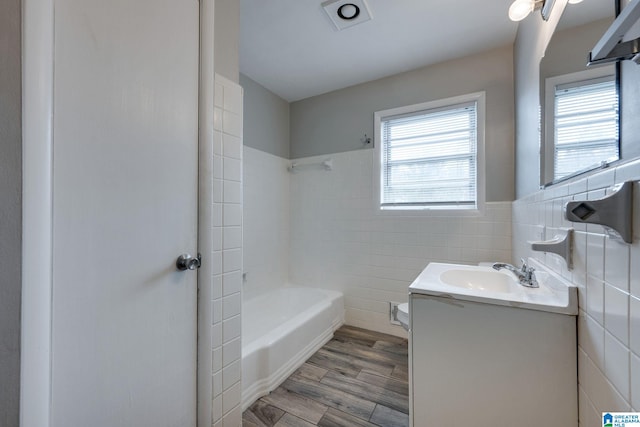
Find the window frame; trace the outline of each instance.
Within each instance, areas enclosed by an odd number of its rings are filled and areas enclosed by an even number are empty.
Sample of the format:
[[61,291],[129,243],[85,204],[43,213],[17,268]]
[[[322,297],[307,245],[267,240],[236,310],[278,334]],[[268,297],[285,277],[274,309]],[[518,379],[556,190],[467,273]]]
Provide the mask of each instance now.
[[[561,178],[555,179],[555,103],[556,87],[559,86],[610,77],[617,81],[615,64],[608,64],[608,65],[545,78],[544,109],[544,146],[542,152],[544,183],[555,183],[564,181],[586,172],[600,168],[601,164],[595,164],[591,167],[585,169],[577,170],[573,173],[565,176]],[[618,126],[620,126],[620,100],[618,100]],[[618,139],[619,161],[620,159],[620,134]]]
[[[375,153],[374,166],[374,195],[375,211],[381,215],[402,216],[479,216],[484,213],[485,203],[485,133],[486,113],[485,100],[487,94],[483,91],[468,94],[389,109],[374,112],[374,149]],[[475,206],[466,206],[454,207],[450,205],[440,207],[432,205],[381,206],[383,184],[383,157],[382,122],[387,118],[402,115],[420,114],[432,110],[441,110],[472,102],[476,104],[476,199]]]

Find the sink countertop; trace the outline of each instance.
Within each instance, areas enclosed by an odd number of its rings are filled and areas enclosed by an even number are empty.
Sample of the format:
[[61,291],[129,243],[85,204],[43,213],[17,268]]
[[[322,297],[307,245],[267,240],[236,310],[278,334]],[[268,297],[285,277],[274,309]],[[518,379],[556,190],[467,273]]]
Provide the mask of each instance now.
[[[528,288],[519,284],[515,275],[505,270],[497,271],[490,267],[458,264],[430,263],[413,282],[408,289],[410,293],[421,294],[495,305],[515,307],[562,314],[578,315],[577,287],[546,268],[532,258],[528,263],[536,269],[535,274],[539,284],[539,288]],[[496,289],[484,288],[477,286],[465,287],[451,285],[442,280],[442,274],[453,271],[462,275],[469,273],[478,272],[485,277],[491,273],[502,285]]]

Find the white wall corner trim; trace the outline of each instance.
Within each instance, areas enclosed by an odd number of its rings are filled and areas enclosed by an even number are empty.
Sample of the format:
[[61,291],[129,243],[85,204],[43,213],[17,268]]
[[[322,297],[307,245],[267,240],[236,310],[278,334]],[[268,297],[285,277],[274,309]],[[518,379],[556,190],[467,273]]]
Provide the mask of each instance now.
[[[213,159],[214,129],[213,125],[214,105],[214,0],[201,0],[200,5],[200,42],[199,113],[198,160],[199,164],[198,225],[198,253],[211,254],[213,250],[212,216],[213,196]],[[212,377],[213,373],[212,362],[212,343],[210,326],[213,320],[211,301],[213,292],[213,262],[207,256],[198,274],[198,306],[197,390],[197,427],[208,427],[212,426]]]
[[54,57],[53,44],[54,22],[53,0],[23,0],[23,189],[23,234],[22,259],[30,262],[23,262],[22,272],[21,355],[21,392],[20,425],[24,427],[46,427],[50,426],[51,344],[52,260],[52,165],[53,65]]

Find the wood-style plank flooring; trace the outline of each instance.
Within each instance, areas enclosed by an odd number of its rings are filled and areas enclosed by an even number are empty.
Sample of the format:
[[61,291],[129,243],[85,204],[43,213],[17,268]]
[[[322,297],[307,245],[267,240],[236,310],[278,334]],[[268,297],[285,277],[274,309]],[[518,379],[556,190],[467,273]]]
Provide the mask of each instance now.
[[408,347],[406,339],[344,325],[335,332],[333,339],[314,354],[278,388],[257,401],[243,413],[243,426],[248,427],[295,427],[318,426],[328,427],[349,426],[369,426],[392,427],[408,426]]

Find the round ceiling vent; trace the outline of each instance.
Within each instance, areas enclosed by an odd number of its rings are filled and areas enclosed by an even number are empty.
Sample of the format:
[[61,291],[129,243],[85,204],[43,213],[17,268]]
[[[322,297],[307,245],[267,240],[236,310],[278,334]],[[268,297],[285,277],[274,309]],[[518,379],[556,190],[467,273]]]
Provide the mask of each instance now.
[[371,20],[372,16],[368,6],[366,0],[328,0],[322,3],[322,6],[328,17],[334,25],[337,30],[340,30],[360,24]]
[[360,8],[356,5],[352,3],[345,3],[338,8],[337,13],[340,18],[344,20],[350,20],[354,19],[358,17],[360,13]]

